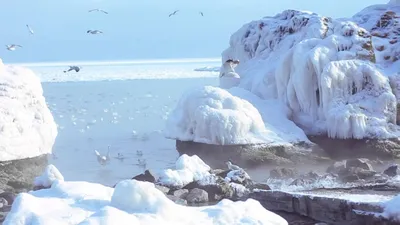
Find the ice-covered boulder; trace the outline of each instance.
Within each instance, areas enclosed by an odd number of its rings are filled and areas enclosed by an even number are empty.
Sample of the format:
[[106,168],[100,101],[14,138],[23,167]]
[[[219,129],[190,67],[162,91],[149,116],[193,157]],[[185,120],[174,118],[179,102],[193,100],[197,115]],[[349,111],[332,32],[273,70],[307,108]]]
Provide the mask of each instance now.
[[51,165],[48,165],[42,175],[35,178],[34,181],[34,189],[41,189],[50,188],[52,184],[56,181],[64,181],[64,177],[54,165],[50,164]]
[[29,69],[5,65],[0,61],[0,161],[5,161],[16,160],[35,157],[46,154],[51,153],[54,142],[57,135],[57,129],[56,124],[43,96],[43,92],[39,78]]

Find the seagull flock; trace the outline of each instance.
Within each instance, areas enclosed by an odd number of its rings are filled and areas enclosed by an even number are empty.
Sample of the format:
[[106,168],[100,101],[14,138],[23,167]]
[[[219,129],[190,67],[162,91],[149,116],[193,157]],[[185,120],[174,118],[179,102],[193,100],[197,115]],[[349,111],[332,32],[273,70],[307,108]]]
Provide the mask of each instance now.
[[[22,46],[18,44],[7,44],[6,47],[6,49],[10,51],[14,51],[18,49],[16,48],[22,48]],[[69,66],[69,68],[70,69],[62,71],[65,73],[72,71],[79,72],[81,69],[81,67],[77,66]],[[85,32],[88,34],[96,35],[99,34],[103,34],[103,31],[99,30],[90,30],[90,29]],[[96,8],[94,9],[88,10],[89,13],[93,12],[97,12],[106,14],[110,14],[108,12],[102,9]],[[27,24],[26,26],[28,30],[31,35],[34,35],[34,32],[32,28]],[[169,14],[168,17],[175,16],[181,10],[175,10],[175,11]],[[204,17],[204,13],[200,11],[199,14]]]

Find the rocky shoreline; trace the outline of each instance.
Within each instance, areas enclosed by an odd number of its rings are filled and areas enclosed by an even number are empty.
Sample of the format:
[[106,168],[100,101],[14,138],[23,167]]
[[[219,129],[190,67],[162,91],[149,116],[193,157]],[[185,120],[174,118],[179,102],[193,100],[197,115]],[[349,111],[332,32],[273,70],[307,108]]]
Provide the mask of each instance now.
[[[245,171],[215,169],[210,171],[212,179],[192,182],[182,187],[164,186],[160,184],[150,170],[146,170],[145,173],[136,176],[131,179],[154,183],[156,187],[175,203],[190,206],[212,205],[223,199],[229,199],[234,201],[245,200],[251,198],[257,200],[267,209],[276,213],[284,218],[291,224],[315,224],[319,222],[329,224],[400,224],[400,222],[392,221],[382,216],[383,209],[379,205],[371,203],[357,203],[327,195],[326,197],[316,196],[321,191],[336,193],[345,193],[376,194],[393,196],[400,192],[400,186],[390,185],[390,178],[400,174],[399,166],[394,165],[381,172],[375,172],[369,159],[353,159],[335,162],[328,168],[326,173],[322,175],[312,172],[300,174],[294,170],[285,168],[278,168],[270,172],[269,179],[293,179],[291,186],[305,187],[305,191],[287,192],[279,190],[271,190],[270,186],[264,183],[258,183],[251,180]],[[329,179],[344,186],[340,188],[332,188],[324,187],[307,189],[307,186],[318,182],[323,179]]]

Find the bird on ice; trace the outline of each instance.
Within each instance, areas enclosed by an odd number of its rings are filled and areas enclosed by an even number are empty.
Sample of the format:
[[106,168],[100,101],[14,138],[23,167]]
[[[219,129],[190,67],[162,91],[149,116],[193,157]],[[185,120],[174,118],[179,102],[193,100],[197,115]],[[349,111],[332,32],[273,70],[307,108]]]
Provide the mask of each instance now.
[[21,47],[22,49],[22,46],[21,45],[13,44],[9,44],[11,45],[6,45],[7,50],[11,51],[15,51],[17,47]]
[[108,150],[107,155],[102,155],[96,150],[94,150],[97,157],[97,161],[102,165],[104,166],[105,165],[110,161],[110,148],[108,145]]
[[243,169],[236,165],[232,164],[232,162],[231,161],[227,161],[226,164],[227,165],[229,170],[243,170]]
[[62,72],[65,72],[63,73],[69,72],[73,70],[75,70],[75,72],[79,72],[81,68],[82,67],[76,66],[69,66],[71,67],[67,70]]
[[105,14],[108,14],[108,12],[104,10],[97,8],[96,9],[92,9],[87,12],[101,12]]
[[104,33],[102,31],[98,30],[88,30],[87,33],[94,34],[99,34]]
[[31,35],[32,34],[33,36],[34,32],[33,29],[28,25],[26,25],[27,28]]
[[232,87],[237,86],[240,82],[240,76],[235,72],[234,68],[240,63],[239,60],[236,60],[228,59],[222,66],[220,70],[219,78],[220,86],[221,88],[228,89]]
[[177,12],[179,12],[179,10],[175,10],[173,13],[169,14],[169,18],[170,17],[174,15],[176,15]]

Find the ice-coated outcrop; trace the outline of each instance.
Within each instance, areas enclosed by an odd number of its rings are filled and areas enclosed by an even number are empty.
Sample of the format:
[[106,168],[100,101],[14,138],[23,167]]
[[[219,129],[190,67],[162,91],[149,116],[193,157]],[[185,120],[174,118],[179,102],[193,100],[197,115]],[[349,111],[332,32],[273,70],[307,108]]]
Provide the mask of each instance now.
[[399,17],[400,7],[385,4],[368,7],[350,19],[334,19],[307,12],[287,10],[273,17],[266,17],[246,24],[231,36],[230,47],[223,52],[222,57],[223,61],[230,58],[240,59],[240,63],[236,69],[241,78],[241,82],[239,86],[250,91],[262,99],[269,100],[278,100],[289,108],[289,118],[293,121],[309,135],[325,135],[332,138],[350,139],[376,138],[380,139],[393,138],[400,136],[399,128],[396,124],[398,89],[391,89],[397,85],[399,67],[393,66],[398,63],[400,48],[397,41],[399,36]]
[[16,160],[36,157],[46,154],[51,153],[54,142],[57,135],[57,127],[53,117],[49,109],[46,104],[41,84],[39,79],[31,70],[14,66],[4,65],[0,59],[0,161]]

